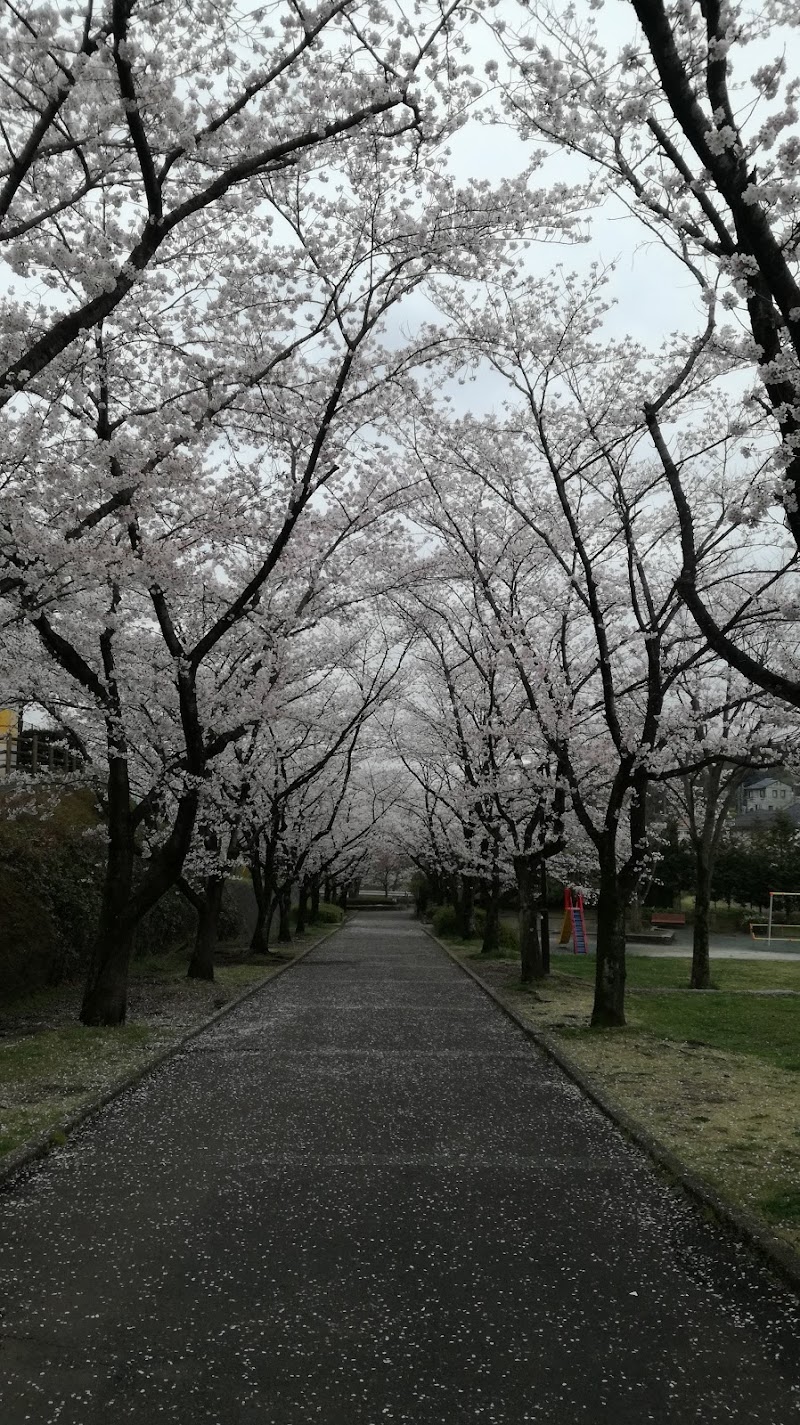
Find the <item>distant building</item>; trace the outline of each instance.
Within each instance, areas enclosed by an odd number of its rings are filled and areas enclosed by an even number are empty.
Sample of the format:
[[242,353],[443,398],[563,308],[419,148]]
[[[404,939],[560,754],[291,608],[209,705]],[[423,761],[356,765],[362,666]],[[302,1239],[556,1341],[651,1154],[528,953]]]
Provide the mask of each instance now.
[[766,825],[777,815],[783,815],[796,826],[800,826],[800,787],[792,782],[788,773],[779,770],[777,773],[755,774],[741,787],[738,805],[733,825],[737,831],[748,833]]
[[798,800],[793,784],[781,776],[765,775],[744,785],[741,790],[740,815],[748,815],[786,810]]

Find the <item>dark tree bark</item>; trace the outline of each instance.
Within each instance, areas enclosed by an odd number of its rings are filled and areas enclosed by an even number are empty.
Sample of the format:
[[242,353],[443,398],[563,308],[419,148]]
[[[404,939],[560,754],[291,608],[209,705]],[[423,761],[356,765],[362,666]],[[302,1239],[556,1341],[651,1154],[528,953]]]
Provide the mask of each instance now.
[[708,989],[710,985],[709,929],[710,892],[712,867],[706,847],[702,840],[695,845],[695,900],[693,938],[693,949],[690,984],[691,989]]
[[545,975],[549,975],[551,969],[550,956],[550,929],[546,861],[542,860],[540,872],[541,935],[541,944],[543,968]]
[[138,884],[134,887],[135,841],[137,810],[132,807],[126,754],[110,757],[108,784],[108,854],[98,926],[93,945],[80,1015],[81,1022],[88,1026],[114,1026],[125,1023],[129,969],[135,929],[144,916],[177,881],[190,845],[197,812],[198,796],[196,790],[181,798],[170,834],[151,858]]
[[309,893],[310,887],[308,878],[303,878],[300,883],[295,928],[297,936],[303,935],[306,929],[308,918],[308,911]]
[[593,1027],[625,1026],[624,1002],[626,973],[625,940],[627,898],[619,879],[614,848],[605,845],[600,851],[600,881],[597,911],[597,937],[595,993],[591,1022]]
[[123,757],[111,761],[109,769],[108,796],[108,851],[99,921],[91,952],[90,965],[80,1015],[82,1024],[94,1026],[123,1024],[126,1016],[128,976],[135,924],[128,914],[132,899],[135,845],[130,816],[130,795],[127,759]]
[[206,877],[204,891],[198,910],[198,916],[193,953],[188,966],[187,977],[207,981],[214,981],[214,964],[218,940],[218,926],[226,878],[220,875]]
[[320,903],[320,893],[321,889],[319,876],[313,876],[311,883],[311,922],[314,923],[318,920]]
[[280,888],[277,897],[277,903],[279,922],[276,940],[280,943],[291,943],[293,939],[290,916],[292,883],[290,882]]
[[514,856],[514,866],[520,902],[520,912],[519,916],[520,934],[521,982],[528,983],[543,979],[545,974],[538,924],[537,879],[537,858],[525,855]]
[[485,922],[481,950],[482,955],[491,955],[499,949],[500,924],[500,882],[495,878],[490,885],[485,902]]
[[429,900],[429,890],[427,882],[423,880],[417,888],[415,898],[415,914],[417,919],[423,919],[427,911]]
[[471,876],[462,876],[460,880],[459,892],[455,904],[457,933],[461,939],[468,940],[474,936],[474,882]]
[[265,924],[269,908],[269,896],[266,891],[263,878],[259,852],[257,846],[251,854],[250,861],[251,878],[257,909],[256,922],[251,936],[250,949],[253,953],[261,953],[264,945]]
[[269,955],[270,930],[277,899],[275,871],[275,858],[277,837],[274,833],[266,843],[262,853],[258,844],[253,849],[250,862],[253,886],[258,908],[256,921],[250,946],[252,953],[262,955]]

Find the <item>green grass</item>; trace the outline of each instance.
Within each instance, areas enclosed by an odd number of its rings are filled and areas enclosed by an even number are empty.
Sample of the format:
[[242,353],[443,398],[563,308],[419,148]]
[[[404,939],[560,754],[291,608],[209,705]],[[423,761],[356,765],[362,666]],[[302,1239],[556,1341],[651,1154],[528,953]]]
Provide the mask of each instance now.
[[750,1055],[784,1070],[800,1071],[800,1000],[747,997],[722,994],[713,997],[673,996],[631,997],[628,1016],[629,1023],[661,1038],[685,1042],[689,1040],[736,1053]]
[[5,1000],[0,1008],[0,1014],[27,1017],[46,1016],[48,1012],[60,1005],[63,1001],[64,993],[63,984],[56,987],[43,988],[23,993]]
[[245,963],[237,963],[225,965],[219,965],[215,967],[215,983],[235,994],[246,988],[248,984],[253,984],[262,976],[269,976],[274,973],[276,966],[275,962],[260,963],[256,961]]
[[767,1220],[773,1223],[800,1222],[800,1189],[789,1187],[782,1191],[763,1196],[759,1203],[760,1210]]
[[60,1084],[69,1084],[74,1078],[100,1061],[107,1064],[116,1059],[123,1060],[128,1057],[130,1049],[148,1043],[155,1033],[149,1027],[134,1024],[112,1029],[88,1029],[82,1025],[48,1030],[0,1045],[0,1085],[22,1079],[57,1078]]
[[150,1056],[158,1040],[158,1030],[140,1025],[129,1025],[115,1029],[91,1029],[75,1026],[47,1030],[0,1044],[0,1155],[10,1152],[50,1126],[59,1134],[58,1120],[73,1111],[99,1090],[136,1068]]
[[[800,991],[800,956],[797,961],[716,959],[711,963],[712,985],[721,990],[742,990],[779,989]],[[628,954],[626,958],[628,988],[688,988],[691,961],[687,958],[639,956]],[[551,957],[551,971],[593,982],[595,973],[595,956],[553,955]]]
[[130,980],[145,979],[156,979],[164,981],[178,980],[186,977],[189,955],[184,949],[165,955],[150,954],[135,958],[130,962],[129,975]]
[[[754,1057],[779,1069],[800,1072],[800,998],[774,998],[723,994],[711,996],[634,995],[627,999],[626,1010],[627,1028],[623,1030],[602,1030],[598,1032],[614,1035],[639,1034],[643,1031],[657,1039],[683,1044],[693,1044]],[[564,1034],[572,1037],[599,1033],[588,1028],[562,1030]]]

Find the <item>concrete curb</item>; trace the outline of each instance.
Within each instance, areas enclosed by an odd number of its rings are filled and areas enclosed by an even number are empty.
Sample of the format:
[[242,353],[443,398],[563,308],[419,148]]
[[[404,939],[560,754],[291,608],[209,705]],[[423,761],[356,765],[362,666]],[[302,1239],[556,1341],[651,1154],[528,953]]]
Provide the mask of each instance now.
[[257,993],[265,989],[284,973],[302,960],[321,944],[345,927],[346,919],[320,936],[296,956],[277,968],[272,974],[248,988],[211,1015],[188,1029],[175,1041],[141,1064],[134,1070],[115,1080],[97,1095],[10,1154],[0,1164],[0,1192],[29,1165],[42,1159],[64,1145],[56,1140],[59,1136],[67,1137],[78,1127],[127,1090],[136,1085],[192,1041]]
[[534,1029],[493,989],[453,951],[423,925],[419,926],[448,956],[582,1091],[611,1121],[692,1199],[714,1215],[718,1221],[755,1251],[769,1267],[800,1294],[800,1253],[774,1235],[752,1214],[722,1198],[711,1185],[694,1173],[665,1145],[652,1135],[587,1076],[584,1071],[547,1032]]

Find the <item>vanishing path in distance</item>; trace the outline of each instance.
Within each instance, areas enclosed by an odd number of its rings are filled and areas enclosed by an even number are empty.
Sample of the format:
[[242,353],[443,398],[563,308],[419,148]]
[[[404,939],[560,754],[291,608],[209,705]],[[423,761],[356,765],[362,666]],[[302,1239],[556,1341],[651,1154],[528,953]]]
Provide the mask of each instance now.
[[647,1162],[414,923],[399,914],[363,914],[74,1134],[67,1147],[0,1194],[0,1419],[4,1425],[156,1425],[461,1425],[466,1422],[618,1425],[800,1422],[799,1301],[656,1175]]

